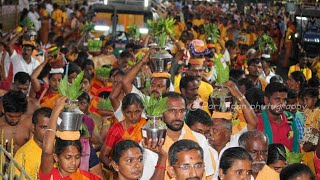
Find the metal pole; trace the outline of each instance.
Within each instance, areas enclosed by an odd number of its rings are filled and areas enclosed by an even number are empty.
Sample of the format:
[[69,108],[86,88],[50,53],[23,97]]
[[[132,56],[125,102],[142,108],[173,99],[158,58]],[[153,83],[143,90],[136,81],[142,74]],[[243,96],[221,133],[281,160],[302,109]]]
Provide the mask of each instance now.
[[113,6],[114,10],[113,16],[112,19],[112,42],[114,43],[116,39],[117,22],[118,21],[117,14],[117,10],[115,6]]

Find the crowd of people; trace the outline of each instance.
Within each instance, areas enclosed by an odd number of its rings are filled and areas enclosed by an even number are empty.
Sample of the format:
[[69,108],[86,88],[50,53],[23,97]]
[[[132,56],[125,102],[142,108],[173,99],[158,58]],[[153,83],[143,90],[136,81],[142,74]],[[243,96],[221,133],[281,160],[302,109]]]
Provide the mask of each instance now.
[[[187,4],[181,0],[170,0],[164,2],[168,12],[160,15],[174,18],[175,22],[173,26],[174,36],[169,37],[171,44],[166,52],[172,55],[166,72],[156,72],[151,56],[157,50],[152,45],[152,37],[148,36],[141,41],[127,42],[125,49],[118,55],[114,53],[115,45],[107,35],[100,38],[103,43],[100,52],[90,52],[86,43],[91,36],[90,31],[83,31],[83,27],[93,19],[88,3],[61,6],[48,0],[41,0],[36,5],[23,0],[25,4],[21,9],[21,26],[6,33],[2,32],[0,40],[0,126],[3,145],[7,150],[13,149],[14,158],[26,171],[32,179],[112,179],[127,180],[131,179],[154,180],[174,179],[178,180],[197,179],[217,180],[248,179],[265,180],[320,179],[320,120],[319,97],[320,57],[315,58],[311,63],[305,54],[297,57],[298,63],[291,61],[293,42],[290,37],[296,32],[295,21],[282,5],[262,6],[255,4],[246,4],[242,7],[222,2],[198,2]],[[84,113],[80,139],[65,140],[63,133],[58,132],[59,116],[65,107],[68,97],[61,96],[58,83],[66,76],[69,83],[74,82],[80,72],[85,72],[81,84],[82,94],[77,98],[79,109]],[[165,138],[154,141],[143,136],[141,129],[148,121],[144,98],[168,98],[162,119],[167,128]],[[272,37],[277,50],[269,54],[259,49],[258,41],[264,34]],[[220,32],[216,42],[209,40],[204,27],[210,23],[215,24]],[[228,92],[231,97],[225,104],[217,104],[214,94],[219,90]],[[279,66],[289,71],[286,77],[278,75],[276,69]],[[108,69],[107,77],[100,78],[97,72],[101,69]],[[142,79],[148,82],[142,85],[136,82]],[[17,168],[16,175],[21,174]],[[106,106],[108,101],[111,107]]]

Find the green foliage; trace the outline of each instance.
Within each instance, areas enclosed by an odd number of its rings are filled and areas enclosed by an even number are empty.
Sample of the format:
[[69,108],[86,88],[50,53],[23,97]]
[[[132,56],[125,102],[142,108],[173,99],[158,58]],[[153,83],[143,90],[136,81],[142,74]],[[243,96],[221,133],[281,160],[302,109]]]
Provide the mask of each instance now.
[[70,100],[77,100],[78,97],[82,94],[81,85],[82,80],[84,75],[84,72],[83,71],[79,73],[75,79],[70,85],[68,82],[68,77],[66,76],[61,80],[58,86],[59,93],[63,96],[67,96]]
[[204,25],[204,29],[206,33],[206,39],[210,39],[211,43],[215,44],[219,38],[220,37],[220,33],[218,28],[215,24],[211,23]]
[[133,25],[127,27],[127,31],[128,35],[134,39],[134,40],[138,40],[140,37],[140,33],[139,29],[137,25],[133,24]]
[[167,109],[167,103],[168,99],[167,97],[163,98],[161,95],[159,98],[155,98],[153,94],[152,93],[150,97],[145,96],[143,99],[143,103],[146,111],[146,114],[150,116],[162,116],[162,115]]
[[258,47],[261,52],[263,52],[267,46],[270,47],[271,51],[272,52],[273,52],[277,51],[277,47],[275,43],[271,37],[265,34],[259,38],[258,43]]
[[99,39],[100,40],[94,39],[89,39],[88,42],[88,46],[89,52],[99,52],[101,49],[102,45],[102,41]]
[[98,77],[109,78],[110,72],[112,68],[109,68],[104,67],[96,69],[96,76]]
[[82,123],[80,127],[80,136],[83,137],[87,138],[90,137],[90,133],[88,129],[84,123]]
[[106,110],[113,111],[113,108],[110,100],[108,99],[101,98],[98,102],[97,108],[100,110]]
[[27,17],[25,18],[24,18],[22,22],[19,24],[23,27],[25,27],[32,28],[34,26],[33,22]]
[[144,127],[144,128],[148,128],[153,129],[153,128],[160,129],[167,129],[167,127],[165,123],[161,120],[157,119],[154,119],[150,118],[150,120],[149,118],[147,122]]
[[90,23],[86,22],[83,26],[81,30],[81,32],[82,34],[88,32],[93,32],[94,30],[95,25],[91,22]]
[[168,18],[164,19],[160,19],[156,21],[150,20],[147,21],[147,25],[149,29],[150,34],[155,37],[158,38],[158,42],[157,43],[159,47],[164,47],[166,42],[166,40],[168,35],[170,36],[174,35],[173,28],[174,22],[175,24],[175,19],[171,18]]
[[288,150],[285,146],[285,152],[284,152],[280,149],[278,148],[279,155],[280,153],[282,157],[283,156],[286,159],[287,163],[291,164],[296,163],[300,163],[302,159],[303,155],[304,154],[294,152],[290,152],[289,149]]
[[216,69],[217,75],[216,82],[220,85],[221,85],[225,82],[229,80],[229,66],[224,67],[221,61],[222,55],[221,55],[218,57],[213,59],[214,65]]

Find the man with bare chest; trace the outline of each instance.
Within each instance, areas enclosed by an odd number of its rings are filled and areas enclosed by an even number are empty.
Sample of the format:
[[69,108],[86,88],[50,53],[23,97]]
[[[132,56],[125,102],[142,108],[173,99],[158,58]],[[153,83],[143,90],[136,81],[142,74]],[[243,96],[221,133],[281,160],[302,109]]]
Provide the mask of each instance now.
[[38,100],[29,96],[28,96],[30,84],[31,82],[31,78],[29,74],[24,72],[17,72],[14,77],[14,81],[11,87],[11,89],[16,91],[20,91],[27,96],[28,105],[27,106],[27,110],[25,114],[30,115],[31,115],[35,112],[34,111],[40,108],[40,105]]
[[11,149],[11,141],[13,138],[14,153],[29,140],[32,136],[32,120],[30,115],[25,115],[27,108],[28,101],[26,96],[20,91],[15,91],[11,90],[3,96],[2,101],[3,103],[2,116],[0,119],[0,129],[1,135],[3,130],[4,145],[9,152]]

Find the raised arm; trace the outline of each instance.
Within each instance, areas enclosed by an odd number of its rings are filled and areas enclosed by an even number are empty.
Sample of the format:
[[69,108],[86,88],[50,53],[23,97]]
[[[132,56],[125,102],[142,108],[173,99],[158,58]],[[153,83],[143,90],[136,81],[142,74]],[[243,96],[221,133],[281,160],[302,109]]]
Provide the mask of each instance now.
[[54,167],[53,155],[54,151],[55,135],[57,123],[58,118],[61,111],[63,110],[67,97],[59,97],[56,101],[52,113],[50,117],[50,121],[48,127],[45,131],[44,135],[42,151],[40,168],[41,172],[45,174],[49,174]]
[[45,60],[35,69],[31,75],[31,87],[34,92],[39,92],[41,88],[41,85],[39,80],[38,77],[43,69],[46,65],[48,61],[46,57]]
[[122,83],[120,82],[116,82],[118,83],[114,83],[113,86],[112,90],[109,96],[109,100],[110,99],[114,112],[120,105],[120,102],[119,97],[121,94],[122,87]]
[[8,47],[7,50],[10,56],[12,55],[14,50],[13,46],[22,35],[23,35],[24,31],[24,30],[14,36],[8,43]]
[[134,79],[140,70],[142,66],[148,62],[149,61],[150,49],[145,55],[143,59],[136,64],[124,77],[122,81],[122,83],[123,89],[126,94],[130,93],[132,91],[132,87],[133,87],[132,83]]
[[165,178],[165,171],[167,167],[167,165],[168,153],[163,149],[164,139],[162,138],[158,143],[158,139],[157,138],[154,142],[152,139],[149,139],[147,144],[146,145],[143,139],[142,143],[143,147],[158,154],[158,158],[157,165],[155,168],[155,170],[150,180],[154,180],[163,179]]
[[224,54],[224,53],[226,49],[224,44],[219,37],[217,40],[218,44],[219,43],[221,47],[220,53],[223,54]]
[[[317,157],[318,158],[320,158],[320,138],[318,139],[318,143],[316,147],[315,154]],[[320,132],[319,130],[319,138],[320,137]]]
[[240,106],[243,112],[245,120],[246,120],[248,130],[254,130],[257,128],[257,124],[256,115],[255,113],[248,102],[243,94],[241,93],[236,84],[231,81],[229,81],[223,84],[230,90],[230,91],[233,96],[237,98],[237,99],[240,103]]

